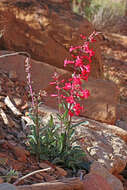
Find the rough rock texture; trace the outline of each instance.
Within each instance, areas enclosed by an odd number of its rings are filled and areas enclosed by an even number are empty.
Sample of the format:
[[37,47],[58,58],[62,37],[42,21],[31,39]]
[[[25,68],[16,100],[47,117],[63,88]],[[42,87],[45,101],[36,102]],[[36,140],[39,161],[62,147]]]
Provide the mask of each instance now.
[[116,125],[122,129],[125,129],[123,130],[127,131],[127,122],[121,120],[117,120]]
[[57,181],[59,180],[56,181],[41,183],[31,185],[27,185],[17,186],[17,190],[46,190],[44,189],[51,190],[83,190],[83,182],[78,178],[66,178],[62,180]]
[[113,82],[109,81],[107,81],[96,79],[98,80],[90,80],[84,84],[84,88],[85,88],[89,89],[90,93],[90,97],[83,102],[84,104],[85,112],[84,110],[83,116],[96,120],[107,123],[114,124],[116,119],[116,107],[119,100],[119,95],[118,90],[116,86]]
[[77,136],[81,137],[81,134],[84,139],[84,144],[81,143],[81,145],[85,152],[85,150],[87,150],[87,154],[89,153],[90,156],[95,160],[99,162],[107,168],[110,173],[119,173],[125,168],[127,161],[127,146],[125,142],[122,139],[115,135],[103,130],[103,126],[101,131],[96,131],[86,127],[81,126],[77,128],[78,134]]
[[93,174],[89,173],[90,174],[86,175],[84,181],[83,180],[84,186],[84,190],[115,190],[111,188],[111,187],[103,177],[97,174]]
[[[63,0],[60,1],[52,0],[19,0],[12,1],[8,0],[2,0],[0,3],[0,30],[4,30],[0,43],[0,48],[2,49],[20,51],[25,51],[29,52],[34,59],[45,62],[49,64],[54,65],[58,67],[63,68],[63,62],[65,58],[70,56],[68,50],[71,45],[76,45],[81,43],[80,34],[82,33],[87,36],[92,33],[93,29],[91,25],[87,20],[82,18],[82,17],[72,13],[68,6],[69,6],[68,0],[63,3]],[[91,76],[95,78],[101,77],[103,73],[100,50],[98,42],[93,45],[95,52],[95,57],[93,58],[92,71]]]
[[118,119],[126,122],[126,127],[127,125],[127,105],[125,104],[118,104],[117,113],[117,115]]
[[[71,73],[70,72],[62,69],[60,69],[56,67],[43,62],[36,61],[32,59],[31,60],[31,79],[33,82],[33,89],[34,87],[37,91],[39,90],[43,90],[41,89],[47,88],[48,84],[51,82],[52,78],[53,75],[55,71],[62,75],[67,74]],[[18,80],[25,81],[26,81],[25,63],[25,61],[26,57],[24,56],[16,55],[18,56],[13,56],[5,57],[0,59],[0,68],[7,71],[9,73],[13,71],[13,75],[15,71],[15,73],[18,77]],[[0,51],[0,55],[3,55],[12,53],[13,52],[4,51]]]
[[[118,91],[116,87],[112,82],[99,79],[96,79],[92,80],[93,79],[90,80],[84,84],[84,88],[88,88],[90,91],[91,96],[89,98],[82,102],[84,105],[84,111],[81,115],[92,119],[112,124],[114,124],[116,120],[116,107],[118,100]],[[55,86],[51,85],[48,84],[52,81],[52,77],[54,72],[55,71],[61,74],[61,78],[67,79],[67,78],[71,76],[70,72],[50,65],[43,62],[38,62],[34,60],[31,60],[32,68],[31,67],[32,73],[32,77],[33,85],[37,90],[41,89],[41,90],[45,88],[48,94],[45,98],[45,104],[52,107],[57,108],[58,108],[58,104],[56,98],[51,98],[50,95],[55,93]],[[9,57],[1,58],[0,61],[0,68],[1,68],[7,71],[13,71],[12,76],[16,72],[19,80],[26,80],[25,67],[25,57],[23,56],[11,56]],[[0,55],[6,54],[11,52],[1,51]]]
[[[127,138],[127,132],[115,126],[115,130],[111,129],[110,125],[105,124],[84,118],[77,118],[75,117],[73,121],[75,123],[79,123],[82,121],[89,121],[85,124],[82,124],[76,127],[76,136],[78,140],[78,142],[86,153],[85,159],[86,159],[92,162],[93,161],[97,161],[103,165],[109,172],[115,174],[119,174],[125,168],[127,161],[127,146],[125,141],[120,137],[121,133],[125,132],[126,136],[126,140]],[[56,122],[58,122],[57,118],[54,114],[55,112],[47,107],[47,110],[45,106],[41,107],[40,111],[46,116],[43,117],[43,121],[45,122],[50,118],[50,114],[53,114]],[[116,131],[115,135],[114,131]]]
[[108,170],[105,170],[107,169],[103,167],[100,163],[95,161],[91,166],[90,170],[90,174],[94,174],[102,176],[107,182],[110,186],[111,188],[112,186],[112,190],[122,190],[124,189],[123,186],[122,182],[117,178],[113,175],[108,172]]
[[0,185],[0,190],[16,190],[16,187],[14,185],[7,183],[3,183],[1,184]]

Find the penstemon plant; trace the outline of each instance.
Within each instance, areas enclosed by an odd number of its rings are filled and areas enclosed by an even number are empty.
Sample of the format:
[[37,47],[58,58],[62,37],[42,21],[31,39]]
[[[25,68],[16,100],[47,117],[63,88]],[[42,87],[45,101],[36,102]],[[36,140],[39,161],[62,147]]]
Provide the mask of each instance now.
[[[83,34],[81,37],[83,40],[83,44],[78,46],[72,47],[71,46],[69,50],[72,58],[69,60],[65,58],[64,65],[65,67],[69,65],[73,66],[73,72],[71,77],[66,81],[63,78],[61,81],[59,74],[55,72],[52,78],[53,79],[50,85],[55,85],[56,93],[51,95],[52,97],[56,97],[58,102],[59,107],[57,116],[60,124],[55,124],[52,114],[46,126],[41,123],[38,114],[38,105],[34,101],[34,97],[31,85],[30,78],[30,74],[28,74],[28,83],[32,100],[32,104],[35,110],[32,118],[34,122],[31,132],[32,133],[29,137],[31,152],[37,155],[39,159],[48,160],[56,164],[60,164],[65,167],[72,168],[75,172],[76,168],[82,168],[87,167],[83,163],[84,152],[80,146],[75,145],[75,127],[85,122],[76,123],[78,124],[73,124],[72,121],[73,116],[78,116],[82,112],[84,108],[80,103],[81,100],[88,98],[90,94],[88,89],[83,89],[82,86],[83,81],[87,81],[90,74],[90,70],[92,61],[92,57],[96,53],[89,47],[90,43],[94,42],[95,38],[98,34],[97,32],[93,32],[87,39]],[[27,65],[27,73],[30,73]]]
[[30,127],[31,129],[31,133],[28,137],[29,139],[30,149],[31,153],[36,154],[38,160],[39,160],[41,152],[41,136],[40,129],[42,122],[41,117],[40,117],[38,112],[39,106],[42,102],[41,101],[43,96],[46,96],[46,92],[45,91],[41,91],[37,94],[33,91],[31,78],[31,71],[30,56],[25,59],[25,63],[27,78],[27,82],[29,89],[29,95],[31,96],[32,104],[31,109],[29,111],[29,115],[33,122]]

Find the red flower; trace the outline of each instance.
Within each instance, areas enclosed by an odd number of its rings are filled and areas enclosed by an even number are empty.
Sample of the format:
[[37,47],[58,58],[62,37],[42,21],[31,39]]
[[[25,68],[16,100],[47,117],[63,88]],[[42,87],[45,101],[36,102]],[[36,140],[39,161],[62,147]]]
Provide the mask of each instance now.
[[68,112],[71,118],[72,117],[74,116],[74,114],[70,109],[69,112]]
[[75,115],[77,115],[78,116],[83,109],[83,108],[84,107],[79,105],[81,104],[77,103],[73,106],[73,109],[75,113]]
[[69,83],[65,83],[65,86],[62,88],[65,90],[70,90],[72,86],[70,82]]
[[70,46],[72,47],[68,50],[71,52],[77,49],[80,49],[80,46],[74,46],[76,47]]
[[65,67],[69,64],[74,64],[74,61],[69,60],[65,59],[64,62],[64,67]]
[[90,95],[89,90],[85,89],[86,90],[82,90],[80,96],[79,94],[80,98],[84,98],[87,99]]
[[75,103],[74,98],[73,96],[68,96],[70,97],[66,97],[66,102],[72,104],[74,104]]
[[[92,58],[95,54],[95,52],[89,47],[90,42],[94,42],[95,41],[94,37],[98,34],[95,32],[94,32],[86,39],[87,38],[83,35],[80,35],[81,37],[84,41],[83,45],[72,47],[71,46],[69,50],[71,54],[72,60],[65,59],[64,62],[64,67],[66,67],[69,63],[73,67],[74,71],[71,78],[70,77],[66,83],[64,80],[59,81],[59,75],[55,72],[53,77],[54,81],[49,84],[56,84],[57,94],[53,94],[50,96],[57,97],[58,95],[58,99],[59,103],[64,102],[67,106],[69,116],[71,117],[75,115],[79,115],[82,110],[83,112],[83,106],[82,106],[78,103],[80,99],[84,99],[88,98],[90,94],[88,90],[82,88],[82,80],[83,80],[87,81],[89,76],[91,67],[90,66],[91,61],[92,63]],[[86,63],[89,62],[88,64]]]
[[51,94],[52,97],[57,97],[59,95],[55,94]]

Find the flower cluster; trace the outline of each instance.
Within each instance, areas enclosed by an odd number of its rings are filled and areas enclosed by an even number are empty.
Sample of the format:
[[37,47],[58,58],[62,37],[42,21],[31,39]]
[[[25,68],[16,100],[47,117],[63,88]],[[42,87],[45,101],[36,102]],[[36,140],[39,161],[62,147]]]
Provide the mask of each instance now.
[[25,68],[26,66],[25,70],[27,74],[26,79],[27,77],[27,83],[29,88],[29,92],[32,99],[32,104],[33,108],[35,104],[34,97],[34,93],[32,88],[31,75],[30,69],[31,71],[30,57],[27,57],[25,60]]
[[72,60],[65,59],[64,63],[64,67],[68,66],[66,65],[70,65],[73,67],[74,71],[71,78],[66,82],[63,80],[59,80],[59,75],[56,73],[54,73],[53,79],[55,80],[49,84],[56,84],[57,94],[52,94],[52,96],[58,97],[58,104],[60,104],[64,102],[67,106],[68,112],[71,118],[74,114],[78,116],[83,109],[83,105],[82,107],[79,102],[82,99],[87,99],[90,94],[88,90],[82,88],[82,82],[83,80],[87,81],[90,73],[90,65],[92,62],[92,56],[96,55],[95,54],[91,47],[89,45],[90,43],[95,41],[95,36],[99,33],[93,32],[87,39],[84,35],[80,35],[83,40],[84,40],[83,45],[75,46],[76,47],[71,47],[69,50],[71,54]]

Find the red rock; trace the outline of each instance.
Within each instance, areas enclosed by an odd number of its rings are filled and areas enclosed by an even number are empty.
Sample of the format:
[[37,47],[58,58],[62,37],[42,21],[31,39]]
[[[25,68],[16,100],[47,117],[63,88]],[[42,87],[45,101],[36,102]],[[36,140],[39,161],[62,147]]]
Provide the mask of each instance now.
[[6,189],[11,190],[16,190],[16,187],[14,185],[7,183],[4,183],[0,184],[0,190],[8,190]]
[[84,186],[84,190],[113,190],[111,187],[103,177],[96,174],[88,174],[87,176],[86,174],[84,181],[83,180]]
[[[125,104],[118,104],[117,109],[117,118],[120,120],[122,120],[126,122],[127,124],[127,105]],[[127,131],[127,127],[126,125],[126,129]]]
[[51,166],[46,163],[42,162],[40,164],[39,162],[39,167],[43,169],[49,168]]
[[20,171],[24,171],[24,168],[26,168],[25,163],[20,161],[18,161],[12,158],[11,157],[8,161],[8,165],[12,167],[14,170],[22,172]]
[[67,176],[67,171],[64,170],[64,169],[57,166],[56,169],[59,175],[62,176]]
[[17,73],[14,71],[10,71],[9,74],[9,78],[13,80],[15,79],[16,81],[17,77]]
[[0,108],[1,108],[5,109],[6,105],[2,102],[0,102]]
[[24,167],[24,163],[22,162],[20,162],[14,159],[9,155],[8,156],[8,152],[4,153],[0,153],[0,164],[1,164],[6,167],[8,167],[8,166],[13,168],[13,169],[21,171]]
[[34,175],[36,176],[35,177],[39,179],[39,180],[43,180],[44,177],[40,174],[38,173]]
[[8,155],[5,153],[0,153],[0,162],[3,166],[5,164],[6,165],[8,161]]
[[0,177],[0,183],[1,185],[4,181],[3,178]]
[[[3,23],[3,29],[6,22],[6,28],[1,39],[0,46],[4,46],[4,49],[8,50],[19,51],[27,51],[31,56],[34,59],[45,62],[49,64],[60,68],[64,68],[63,63],[65,58],[70,56],[69,49],[70,45],[79,45],[81,42],[80,34],[82,33],[87,36],[91,34],[94,30],[88,20],[82,17],[75,14],[74,15],[70,8],[66,8],[69,4],[69,1],[66,2],[62,0],[58,1],[59,0],[51,0],[41,1],[31,0],[30,2],[26,1],[22,2],[22,0],[16,0],[11,2],[11,10],[9,6],[5,6],[11,1],[9,0],[2,0],[0,3],[0,13],[1,23]],[[92,45],[96,55],[93,59],[93,64],[91,64],[92,71],[92,77],[97,78],[101,77],[103,72],[101,59],[101,55],[98,40]],[[13,27],[16,30],[12,30]],[[17,72],[19,69],[17,67]],[[65,3],[67,6],[65,7]]]
[[18,146],[15,146],[9,143],[8,144],[8,148],[11,149],[11,150],[16,157],[16,159],[20,161],[25,162],[27,161],[27,156],[28,156],[31,154],[23,148]]

